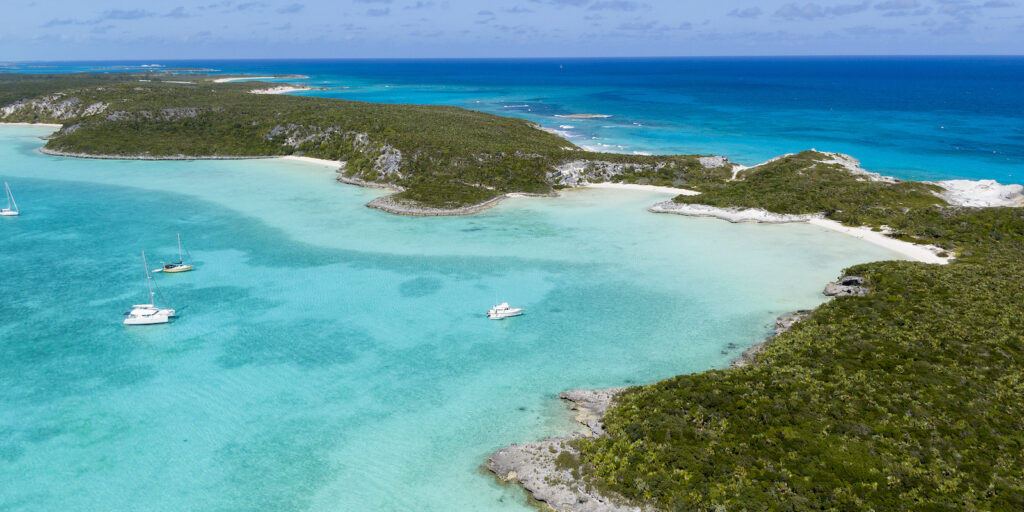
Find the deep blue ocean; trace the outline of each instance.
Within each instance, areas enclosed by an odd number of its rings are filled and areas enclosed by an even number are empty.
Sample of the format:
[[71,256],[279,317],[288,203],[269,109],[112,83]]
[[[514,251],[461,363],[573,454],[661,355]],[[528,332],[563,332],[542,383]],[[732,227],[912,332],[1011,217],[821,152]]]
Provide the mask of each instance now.
[[[603,151],[651,153],[719,153],[747,166],[781,154],[812,148],[852,154],[871,170],[909,179],[994,179],[1004,182],[1024,183],[1024,57],[804,57],[800,58],[698,58],[470,60],[223,60],[120,62],[24,63],[3,66],[0,71],[29,72],[113,71],[138,70],[141,64],[159,64],[161,69],[200,68],[223,74],[300,74],[310,78],[288,80],[326,89],[301,94],[379,102],[447,104],[529,119],[558,132],[580,146]],[[611,117],[588,119],[556,117],[575,114],[597,114]]]

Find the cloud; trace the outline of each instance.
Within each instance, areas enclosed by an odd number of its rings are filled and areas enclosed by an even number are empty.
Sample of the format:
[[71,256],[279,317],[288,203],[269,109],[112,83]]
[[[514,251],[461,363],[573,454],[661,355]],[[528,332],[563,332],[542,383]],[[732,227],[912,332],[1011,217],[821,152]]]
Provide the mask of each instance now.
[[944,29],[951,31],[961,29],[966,25],[974,23],[973,17],[982,7],[967,2],[963,0],[936,0],[940,5],[938,12],[954,18],[954,21],[944,25]]
[[276,12],[282,14],[288,14],[297,13],[303,10],[305,6],[300,3],[293,3],[276,9]]
[[515,7],[503,9],[503,12],[514,14],[518,14],[533,13],[534,11],[525,7],[521,6],[513,6]]
[[46,28],[58,26],[62,26],[74,24],[84,24],[85,22],[73,19],[67,18],[57,19],[59,18],[55,18],[50,20],[41,27]]
[[187,18],[191,16],[185,12],[184,7],[178,6],[165,14],[161,17],[168,18]]
[[580,7],[588,4],[591,0],[530,0],[531,2],[538,3],[542,3],[551,5],[562,6],[567,6]]
[[801,5],[794,3],[785,4],[778,9],[774,14],[775,17],[791,20],[810,20],[827,17],[848,15],[866,10],[870,6],[869,2],[865,1],[857,4],[841,4],[834,6],[824,7],[818,4],[813,3],[809,3]]
[[645,6],[632,1],[624,0],[605,0],[596,2],[590,5],[588,9],[592,11],[604,10],[627,11],[631,12]]
[[154,16],[154,13],[139,9],[128,10],[115,9],[104,11],[96,20],[134,20]]
[[90,31],[90,33],[95,34],[106,34],[109,30],[114,28],[114,24],[109,24],[107,25],[93,27]]
[[914,9],[919,7],[919,4],[917,0],[888,0],[874,5],[874,8],[878,10],[899,10]]
[[734,9],[728,12],[728,16],[736,17],[741,18],[757,18],[762,14],[762,10],[758,7],[755,6],[742,9]]
[[650,21],[648,22],[634,22],[622,23],[615,28],[619,30],[630,31],[649,31],[653,29],[657,26],[657,22]]
[[806,4],[802,6],[794,3],[781,6],[775,13],[774,16],[787,19],[803,19],[807,20],[824,17],[826,16],[825,11],[819,4]]
[[233,10],[238,11],[243,11],[266,8],[267,4],[261,1],[249,1],[251,2],[246,2],[235,5]]
[[642,21],[638,20],[636,21],[622,23],[615,27],[617,30],[627,32],[641,32],[651,34],[657,34],[680,30],[688,30],[692,29],[692,24],[688,22],[681,23],[677,25],[673,26],[658,23],[657,21]]
[[353,0],[354,2],[359,3],[374,3],[391,4],[393,0]]
[[885,17],[893,17],[916,16],[921,16],[929,14],[933,11],[930,7],[923,7],[918,9],[912,10],[899,10],[885,11],[883,15]]
[[390,15],[390,8],[384,7],[386,8],[372,8],[367,10],[365,14],[368,16],[377,17],[381,17]]
[[489,10],[481,10],[476,13],[476,15],[482,17],[482,19],[479,19],[474,23],[479,24],[488,24],[496,19],[494,12]]
[[435,5],[433,1],[424,1],[420,0],[413,4],[406,5],[403,9],[408,10],[415,10],[432,8]]
[[104,11],[99,15],[93,19],[83,20],[67,18],[54,18],[41,26],[45,28],[70,25],[98,25],[104,22],[112,21],[135,20],[155,16],[156,14],[152,12],[139,9],[129,10],[114,9]]
[[1001,0],[989,0],[982,5],[983,8],[1002,8],[1011,7],[1015,5],[1013,3]]
[[871,25],[863,25],[859,26],[844,28],[843,31],[848,34],[856,36],[869,37],[877,37],[884,36],[888,37],[905,34],[905,30],[901,28],[881,28]]
[[841,16],[861,12],[867,10],[870,5],[868,1],[856,4],[842,4],[826,8],[826,12],[835,16]]

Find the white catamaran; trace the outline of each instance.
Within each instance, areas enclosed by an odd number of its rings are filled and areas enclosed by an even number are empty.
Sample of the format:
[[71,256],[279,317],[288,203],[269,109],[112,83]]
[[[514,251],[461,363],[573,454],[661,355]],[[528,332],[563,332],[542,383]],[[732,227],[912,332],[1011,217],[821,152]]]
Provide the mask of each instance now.
[[4,182],[5,191],[7,200],[7,207],[0,210],[0,216],[15,216],[19,215],[19,211],[16,203],[14,200],[13,195],[7,182]]
[[146,325],[168,323],[170,318],[175,316],[175,309],[159,308],[155,306],[154,293],[150,274],[144,251],[142,253],[149,297],[149,303],[133,305],[130,312],[125,313],[124,325]]
[[157,272],[174,273],[185,272],[193,270],[194,266],[190,264],[186,264],[183,262],[182,247],[180,233],[178,233],[177,237],[179,253],[179,261],[165,264],[161,268],[152,270],[152,272]]

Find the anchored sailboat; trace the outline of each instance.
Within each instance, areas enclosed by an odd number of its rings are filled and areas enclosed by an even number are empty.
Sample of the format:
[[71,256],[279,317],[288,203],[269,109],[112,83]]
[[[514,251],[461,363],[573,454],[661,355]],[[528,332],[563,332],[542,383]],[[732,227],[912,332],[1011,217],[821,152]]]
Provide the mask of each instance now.
[[13,195],[7,182],[4,182],[5,191],[7,200],[7,207],[0,210],[0,216],[15,216],[19,215],[19,211],[16,203],[14,200]]
[[179,261],[166,264],[161,268],[153,270],[153,272],[157,272],[174,273],[185,272],[193,270],[194,266],[190,264],[185,264],[183,261],[183,253],[180,234],[179,232],[177,238],[178,242],[179,256]]
[[149,298],[149,303],[133,305],[130,312],[125,313],[124,325],[147,325],[165,323],[169,323],[169,318],[175,316],[175,309],[159,308],[155,306],[154,293],[150,274],[144,251],[143,250],[142,254]]

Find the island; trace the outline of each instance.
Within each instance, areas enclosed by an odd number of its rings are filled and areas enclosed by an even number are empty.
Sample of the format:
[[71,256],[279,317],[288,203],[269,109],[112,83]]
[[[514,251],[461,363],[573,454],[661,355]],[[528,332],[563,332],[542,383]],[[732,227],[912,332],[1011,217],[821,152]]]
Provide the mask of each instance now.
[[732,367],[679,376],[644,386],[563,393],[581,413],[586,433],[502,448],[489,457],[488,467],[502,479],[519,481],[541,501],[558,510],[1024,510],[1024,333],[1024,213],[1020,186],[958,180],[931,183],[899,180],[864,171],[851,156],[811,150],[782,156],[748,169],[715,155],[624,155],[588,152],[526,121],[444,106],[386,105],[255,92],[290,86],[256,81],[219,81],[214,76],[148,74],[0,75],[0,122],[55,123],[61,127],[47,140],[44,152],[75,157],[169,159],[301,157],[335,161],[341,182],[391,189],[393,193],[368,205],[394,213],[421,215],[472,214],[512,195],[555,195],[559,189],[601,183],[672,187],[680,195],[651,207],[654,213],[711,216],[734,222],[813,222],[856,235],[909,244],[926,252],[915,261],[886,261],[853,266],[826,287],[833,299],[814,310],[786,316],[770,340],[735,340],[751,348]]

